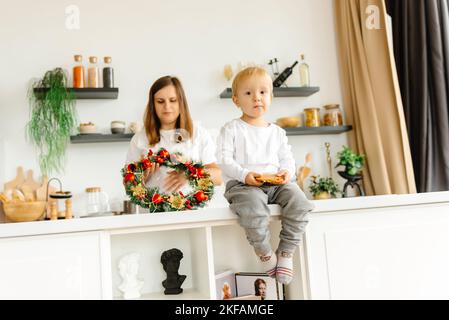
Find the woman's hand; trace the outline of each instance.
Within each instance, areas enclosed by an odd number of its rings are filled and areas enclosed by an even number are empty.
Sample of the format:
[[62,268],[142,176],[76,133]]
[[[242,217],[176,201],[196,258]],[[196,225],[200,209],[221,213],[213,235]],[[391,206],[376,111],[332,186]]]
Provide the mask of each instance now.
[[187,179],[184,173],[180,172],[172,171],[167,174],[164,185],[164,186],[168,193],[176,192],[180,191],[187,183]]
[[206,172],[210,174],[210,177],[214,185],[221,185],[222,183],[222,179],[221,170],[219,166],[215,163],[213,163],[205,165],[205,168]]
[[145,184],[146,184],[153,174],[159,169],[160,165],[158,164],[153,164],[151,167],[144,171],[143,176],[142,174],[142,179],[144,183]]

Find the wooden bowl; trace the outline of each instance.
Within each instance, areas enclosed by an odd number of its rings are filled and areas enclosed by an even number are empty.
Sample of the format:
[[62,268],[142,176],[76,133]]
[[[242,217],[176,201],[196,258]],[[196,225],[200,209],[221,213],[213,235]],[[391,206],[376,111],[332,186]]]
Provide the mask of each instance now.
[[95,124],[91,123],[82,123],[81,125],[80,123],[79,130],[80,134],[92,134],[97,133],[96,126]]
[[282,128],[288,128],[297,127],[300,125],[301,121],[302,120],[298,117],[283,117],[285,118],[281,118],[277,119],[276,123]]
[[11,202],[3,203],[3,207],[6,218],[10,221],[15,222],[21,222],[36,221],[44,218],[44,215],[46,207],[46,201],[34,201],[32,202]]

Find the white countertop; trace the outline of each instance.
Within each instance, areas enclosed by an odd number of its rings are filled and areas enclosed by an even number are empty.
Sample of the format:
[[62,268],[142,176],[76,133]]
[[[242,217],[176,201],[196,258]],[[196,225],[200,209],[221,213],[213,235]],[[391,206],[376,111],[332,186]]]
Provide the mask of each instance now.
[[[196,211],[169,213],[142,214],[122,215],[118,216],[90,217],[67,220],[26,222],[22,223],[6,223],[0,224],[0,238],[53,234],[75,232],[137,228],[170,226],[174,228],[206,224],[210,225],[231,224],[237,222],[237,216],[230,211],[226,200],[222,195],[217,195],[206,208]],[[311,214],[329,214],[342,213],[346,211],[387,207],[431,204],[432,203],[449,203],[449,192],[419,194],[375,196],[313,201],[315,209]],[[280,211],[278,205],[270,205],[272,216],[276,217],[280,215]]]

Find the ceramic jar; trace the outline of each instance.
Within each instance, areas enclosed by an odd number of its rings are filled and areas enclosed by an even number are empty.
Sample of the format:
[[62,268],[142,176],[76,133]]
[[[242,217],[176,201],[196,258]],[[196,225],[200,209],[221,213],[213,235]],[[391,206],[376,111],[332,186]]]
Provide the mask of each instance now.
[[125,131],[126,125],[124,121],[112,121],[111,124],[111,132],[114,134],[121,134],[125,133]]

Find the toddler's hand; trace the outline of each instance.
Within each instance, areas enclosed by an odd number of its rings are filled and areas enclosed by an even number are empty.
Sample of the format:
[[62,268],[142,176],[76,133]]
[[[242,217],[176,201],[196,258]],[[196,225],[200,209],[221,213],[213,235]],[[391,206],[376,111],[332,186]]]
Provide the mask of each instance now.
[[261,176],[260,174],[253,172],[251,172],[247,174],[245,178],[245,184],[252,186],[254,186],[259,187],[263,185],[263,183],[256,180],[256,178]]
[[283,185],[289,182],[291,177],[290,178],[290,173],[286,170],[283,170],[279,171],[276,175],[276,176],[284,178],[283,179],[283,180],[281,184]]

